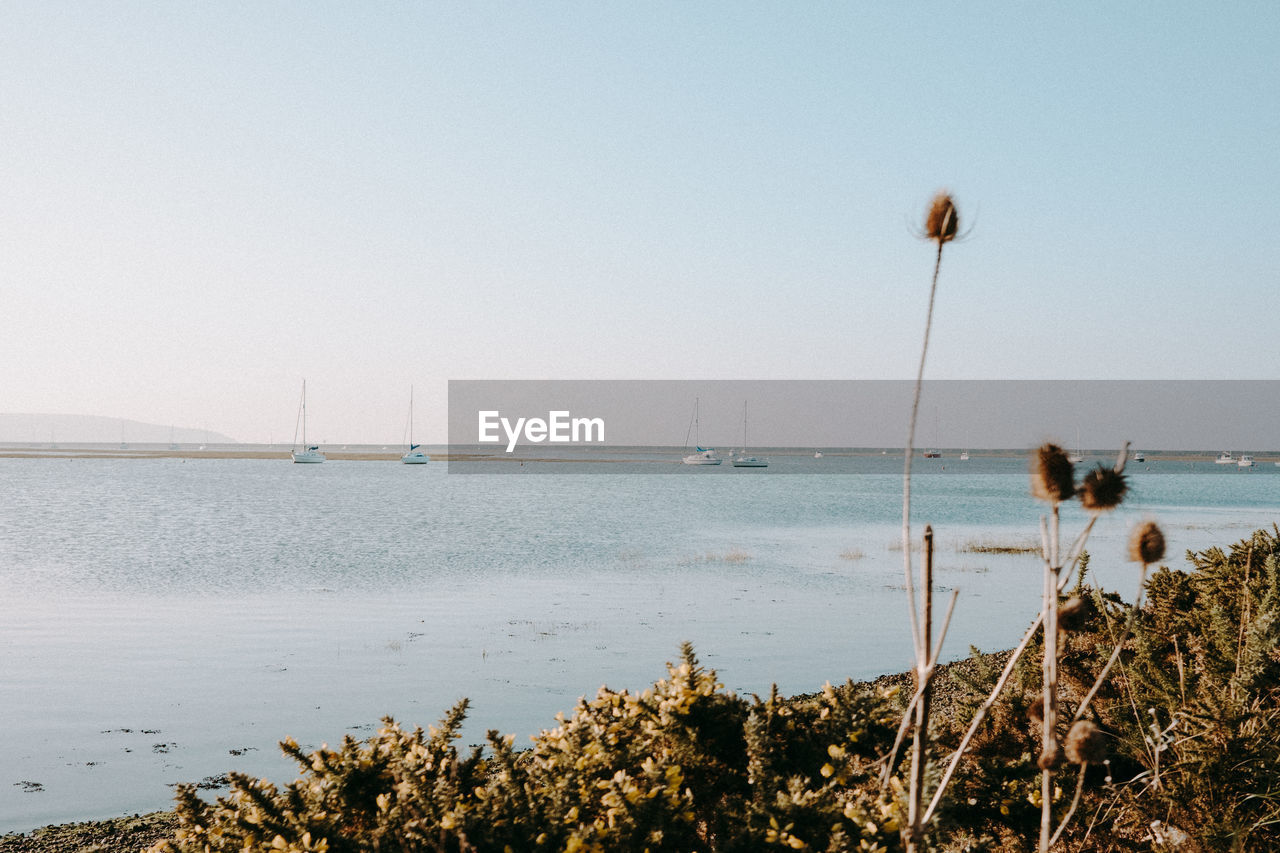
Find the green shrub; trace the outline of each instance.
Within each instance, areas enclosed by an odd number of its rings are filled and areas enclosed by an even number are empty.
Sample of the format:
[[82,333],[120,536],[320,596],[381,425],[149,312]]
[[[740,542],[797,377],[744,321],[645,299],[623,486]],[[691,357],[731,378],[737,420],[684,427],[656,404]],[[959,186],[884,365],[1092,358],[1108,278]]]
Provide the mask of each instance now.
[[467,709],[464,700],[435,729],[406,732],[388,718],[378,733],[363,742],[347,737],[338,748],[304,752],[291,740],[281,745],[300,765],[302,777],[280,791],[266,782],[231,773],[231,793],[210,804],[200,799],[192,785],[180,788],[177,803],[180,824],[173,839],[156,846],[155,851],[451,851],[486,850],[627,851],[745,851],[772,848],[825,850],[897,850],[896,804],[866,791],[874,763],[892,738],[892,715],[884,697],[864,691],[826,688],[819,696],[800,702],[745,701],[727,692],[685,646],[682,663],[669,667],[669,677],[639,694],[603,689],[554,729],[538,734],[529,750],[515,751],[512,738],[489,732],[487,748],[462,757],[453,745]]

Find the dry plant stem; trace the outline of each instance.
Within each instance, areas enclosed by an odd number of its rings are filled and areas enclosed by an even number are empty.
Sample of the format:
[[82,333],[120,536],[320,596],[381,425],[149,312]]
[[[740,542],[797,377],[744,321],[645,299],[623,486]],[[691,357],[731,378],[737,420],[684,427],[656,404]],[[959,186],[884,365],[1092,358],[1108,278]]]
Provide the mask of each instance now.
[[1244,582],[1241,589],[1242,613],[1241,625],[1238,637],[1235,674],[1238,678],[1240,669],[1246,634],[1251,620],[1249,588],[1253,547],[1249,547],[1246,559]]
[[1064,564],[1060,569],[1069,567],[1068,571],[1060,572],[1058,592],[1062,592],[1066,585],[1076,573],[1077,566],[1091,531],[1099,516],[1093,513],[1088,522],[1068,551]]
[[1100,688],[1111,668],[1118,660],[1124,644],[1135,623],[1141,608],[1142,599],[1145,588],[1145,580],[1149,565],[1143,562],[1140,574],[1139,588],[1134,604],[1130,611],[1111,655],[1089,691],[1080,704],[1073,718],[1073,722],[1081,719]]
[[958,597],[958,590],[953,589],[947,612],[943,622],[939,636],[926,670],[926,676],[923,682],[916,690],[906,707],[893,745],[889,754],[883,759],[884,765],[881,776],[881,788],[887,788],[892,770],[895,764],[898,751],[901,747],[911,723],[916,706],[923,693],[923,685],[930,683],[936,668]]
[[1072,819],[1081,799],[1086,770],[1088,766],[1088,762],[1082,762],[1079,772],[1075,791],[1073,799],[1067,812],[1049,842],[1050,847],[1057,843],[1063,832]]
[[[1044,620],[1043,624],[1044,646],[1042,665],[1043,703],[1042,755],[1052,757],[1057,751],[1056,733],[1057,715],[1057,639],[1058,573],[1056,566],[1059,543],[1059,504],[1055,502],[1052,508],[1052,522],[1047,551],[1049,556],[1044,565],[1043,608]],[[1048,853],[1052,829],[1053,769],[1049,766],[1042,769],[1042,808],[1039,847],[1040,853]]]
[[[906,846],[908,853],[914,853],[922,841],[923,829],[921,818],[925,766],[927,759],[929,738],[928,727],[931,698],[931,674],[926,667],[918,667],[916,674],[917,691],[919,698],[915,705],[915,723],[913,737],[912,763],[909,785],[908,814],[909,832]],[[923,615],[921,627],[921,641],[926,650],[931,645],[932,609],[933,532],[931,526],[926,525],[923,539],[924,550],[921,568],[921,584],[923,596]]]
[[953,754],[925,813],[921,821],[927,825],[937,808],[958,764],[987,714],[1003,690],[1020,658],[1044,620],[1043,611],[1028,629],[1017,648],[1012,652],[1000,676],[988,697],[976,712],[970,726],[956,750]]
[[932,280],[920,361],[914,389],[912,408],[904,457],[902,544],[904,556],[904,568],[905,586],[909,602],[910,618],[917,670],[923,669],[928,651],[927,644],[922,643],[917,606],[917,602],[912,575],[910,543],[910,500],[911,470],[920,396],[930,334],[938,279],[944,242],[939,240]]

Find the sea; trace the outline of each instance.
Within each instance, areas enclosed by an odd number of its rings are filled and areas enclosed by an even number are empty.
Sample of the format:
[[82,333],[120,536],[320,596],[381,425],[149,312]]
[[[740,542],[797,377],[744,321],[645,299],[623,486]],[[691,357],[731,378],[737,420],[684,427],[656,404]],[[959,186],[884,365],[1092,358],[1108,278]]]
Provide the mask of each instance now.
[[[490,728],[525,742],[602,687],[640,691],[665,675],[684,641],[738,695],[794,694],[907,669],[911,662],[901,543],[902,459],[899,451],[772,452],[768,469],[681,466],[678,453],[624,452],[603,463],[533,458],[501,468],[333,459],[322,465],[296,465],[280,458],[2,458],[0,470],[0,833],[168,808],[178,783],[198,783],[213,798],[232,769],[287,784],[299,771],[276,746],[287,735],[310,747],[371,735],[386,715],[409,727],[431,725],[463,697],[471,701],[462,744],[480,743]],[[937,602],[958,594],[943,659],[1012,647],[1038,613],[1040,519],[1046,507],[1030,499],[1025,452],[914,460],[911,538],[934,528]],[[1280,469],[1265,457],[1251,470],[1215,464],[1211,453],[1155,455],[1128,466],[1131,492],[1124,506],[1099,520],[1088,543],[1091,581],[1133,600],[1139,569],[1124,557],[1130,528],[1148,518],[1163,525],[1172,568],[1185,568],[1185,553],[1234,542],[1280,521]],[[1087,519],[1074,505],[1063,514],[1062,537],[1073,537]]]

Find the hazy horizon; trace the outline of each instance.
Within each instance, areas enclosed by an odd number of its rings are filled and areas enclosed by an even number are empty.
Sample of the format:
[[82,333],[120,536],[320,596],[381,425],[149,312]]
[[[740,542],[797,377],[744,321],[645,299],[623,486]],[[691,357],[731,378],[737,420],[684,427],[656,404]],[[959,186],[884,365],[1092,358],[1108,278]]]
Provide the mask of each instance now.
[[[419,444],[469,446],[477,444],[477,414],[481,409],[499,412],[513,424],[520,417],[544,417],[555,409],[578,417],[597,417],[606,425],[604,445],[615,446],[685,447],[694,442],[720,447],[899,448],[905,445],[913,383],[905,380],[517,381],[486,380],[450,382],[448,435],[417,433]],[[1280,381],[1083,381],[929,380],[923,384],[915,446],[979,450],[1029,448],[1051,440],[1070,448],[1117,449],[1126,442],[1146,451],[1280,450]],[[249,442],[213,430],[109,418],[47,414],[0,413],[0,443],[236,443],[289,445],[300,438],[292,431]],[[408,440],[387,441],[374,436],[336,441],[312,430],[310,440],[325,445],[395,446]],[[693,435],[695,404],[700,439]]]

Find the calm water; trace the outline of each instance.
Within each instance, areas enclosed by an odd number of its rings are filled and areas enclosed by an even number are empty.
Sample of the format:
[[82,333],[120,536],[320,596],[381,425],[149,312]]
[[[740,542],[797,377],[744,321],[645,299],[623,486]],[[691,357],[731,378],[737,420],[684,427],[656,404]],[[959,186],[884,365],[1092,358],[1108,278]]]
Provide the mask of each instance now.
[[[174,782],[202,780],[234,768],[288,782],[294,771],[274,747],[286,734],[312,745],[366,733],[387,713],[408,724],[430,724],[463,695],[473,700],[466,739],[477,742],[488,727],[527,737],[601,685],[641,689],[665,674],[664,665],[688,639],[731,690],[762,693],[775,681],[786,694],[908,667],[899,537],[900,458],[777,457],[768,470],[682,468],[679,477],[566,473],[560,476],[462,476],[432,465],[333,461],[317,467],[258,460],[0,460],[0,831],[168,807]],[[1027,498],[1023,459],[918,461],[913,518],[936,527],[940,586],[961,591],[946,657],[1011,646],[1037,612],[1039,588],[1035,558],[966,553],[971,541],[1035,542],[1040,507]],[[1137,573],[1122,557],[1128,529],[1138,518],[1155,517],[1165,526],[1171,554],[1231,542],[1280,519],[1280,468],[1266,463],[1248,471],[1205,463],[1160,462],[1131,469],[1134,494],[1125,508],[1100,524],[1091,542],[1097,581],[1132,599]]]

